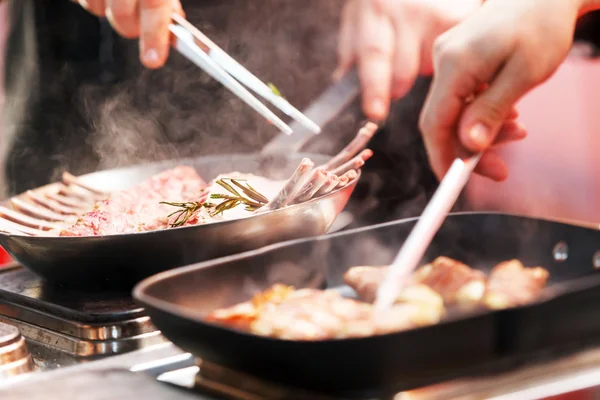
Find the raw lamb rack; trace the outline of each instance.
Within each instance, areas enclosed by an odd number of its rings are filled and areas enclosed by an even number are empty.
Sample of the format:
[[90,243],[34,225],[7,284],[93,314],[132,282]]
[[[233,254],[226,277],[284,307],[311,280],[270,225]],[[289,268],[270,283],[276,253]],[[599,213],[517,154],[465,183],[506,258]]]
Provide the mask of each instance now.
[[[306,158],[302,160],[296,170],[276,195],[269,199],[234,177],[244,174],[232,173],[234,178],[219,177],[208,184],[191,167],[179,166],[154,176],[128,190],[110,193],[104,192],[87,184],[77,177],[65,172],[60,183],[29,191],[10,200],[11,207],[0,205],[0,231],[11,234],[35,236],[95,236],[146,231],[211,222],[223,215],[223,212],[241,205],[250,212],[267,212],[325,195],[337,188],[344,187],[358,176],[358,171],[372,155],[372,151],[364,148],[377,129],[375,124],[367,123],[344,149],[327,163],[315,168],[314,163]],[[226,189],[225,193],[215,193],[215,189]]]

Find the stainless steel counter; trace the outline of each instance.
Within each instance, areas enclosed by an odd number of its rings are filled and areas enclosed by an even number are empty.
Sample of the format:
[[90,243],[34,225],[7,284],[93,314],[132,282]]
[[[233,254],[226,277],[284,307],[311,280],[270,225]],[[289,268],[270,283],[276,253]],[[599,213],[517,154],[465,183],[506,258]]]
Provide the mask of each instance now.
[[[228,392],[228,397],[247,400],[264,398],[238,388],[224,387],[214,382],[200,384],[198,377],[199,367],[195,366],[194,357],[167,343],[102,360],[42,373],[31,373],[0,383],[0,398],[8,400],[35,399],[84,399],[89,400],[120,399],[168,399],[179,400],[196,399],[205,400],[221,398]],[[399,394],[394,400],[446,399],[493,399],[502,400],[511,399],[526,400],[541,399],[568,393],[580,395],[586,398],[600,398],[600,349],[593,349],[557,360],[523,368],[504,374],[475,378],[467,378]],[[222,395],[210,394],[208,387]]]

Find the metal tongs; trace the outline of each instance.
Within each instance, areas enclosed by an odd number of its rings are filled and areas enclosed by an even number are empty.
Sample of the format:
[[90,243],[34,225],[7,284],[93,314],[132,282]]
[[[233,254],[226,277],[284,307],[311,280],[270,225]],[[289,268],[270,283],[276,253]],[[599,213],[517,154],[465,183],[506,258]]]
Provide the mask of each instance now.
[[174,48],[230,90],[271,123],[283,132],[289,135],[294,131],[245,88],[239,82],[251,89],[283,112],[315,134],[320,133],[321,128],[298,110],[268,86],[237,62],[201,32],[180,15],[173,13],[170,30],[174,38],[172,44]]
[[385,278],[378,290],[375,305],[377,311],[381,313],[390,308],[396,301],[405,285],[422,259],[427,249],[455,203],[480,159],[482,154],[480,153],[464,159],[460,158],[456,159],[440,183],[438,188],[404,243],[389,269]]

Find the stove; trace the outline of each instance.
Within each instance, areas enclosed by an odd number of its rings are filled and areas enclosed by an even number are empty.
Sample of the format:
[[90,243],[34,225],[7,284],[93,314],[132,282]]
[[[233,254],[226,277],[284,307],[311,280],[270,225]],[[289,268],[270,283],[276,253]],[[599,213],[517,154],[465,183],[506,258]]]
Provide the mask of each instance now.
[[[48,285],[28,270],[15,266],[0,269],[0,397],[4,400],[62,398],[94,400],[117,399],[146,399],[201,400],[228,399],[232,400],[295,399],[331,400],[330,397],[286,387],[200,360],[176,347],[165,339],[127,293],[110,293],[78,292]],[[568,393],[578,398],[600,398],[600,348],[593,348],[557,359],[541,359],[535,364],[505,373],[457,380],[398,394],[392,397],[397,400],[438,399],[540,399]]]
[[129,292],[123,293],[114,292],[110,293],[79,292],[45,284],[41,279],[31,272],[22,268],[15,267],[2,270],[0,274],[0,322],[16,328],[24,338],[34,361],[36,371],[45,371],[124,353],[166,341],[144,313],[143,309],[134,303]]

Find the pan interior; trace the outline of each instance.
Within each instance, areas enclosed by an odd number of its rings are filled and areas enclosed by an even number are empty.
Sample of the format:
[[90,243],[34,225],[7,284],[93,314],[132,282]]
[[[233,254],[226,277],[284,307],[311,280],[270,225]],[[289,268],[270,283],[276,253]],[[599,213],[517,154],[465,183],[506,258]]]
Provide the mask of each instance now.
[[[355,296],[354,292],[344,284],[343,275],[352,266],[381,266],[389,264],[393,259],[397,250],[414,225],[413,219],[340,233],[312,240],[301,240],[206,263],[184,268],[146,281],[139,293],[144,301],[156,300],[183,315],[198,321],[208,312],[248,300],[252,295],[278,282],[300,288],[334,288],[351,297]],[[451,215],[432,243],[422,263],[426,263],[441,255],[455,258],[486,273],[500,262],[515,258],[520,260],[527,266],[541,266],[549,270],[551,275],[548,291],[552,292],[559,284],[597,274],[592,261],[600,235],[598,231],[558,223],[508,215],[475,213]],[[570,256],[565,259],[556,258],[555,245],[562,242],[570,245]]]

